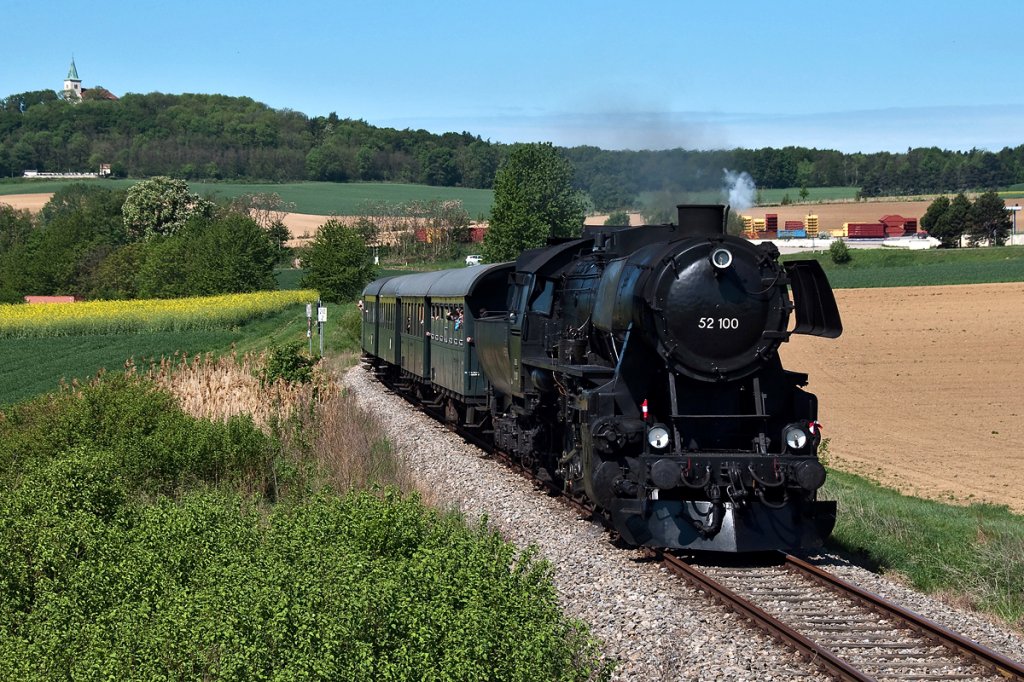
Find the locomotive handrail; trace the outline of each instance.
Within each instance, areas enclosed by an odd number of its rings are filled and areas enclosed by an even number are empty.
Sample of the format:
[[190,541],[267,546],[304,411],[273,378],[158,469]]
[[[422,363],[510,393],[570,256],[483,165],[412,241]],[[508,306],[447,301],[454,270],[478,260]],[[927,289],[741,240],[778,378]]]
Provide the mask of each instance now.
[[674,414],[670,415],[672,419],[721,419],[725,418],[732,419],[767,419],[772,415],[742,414]]

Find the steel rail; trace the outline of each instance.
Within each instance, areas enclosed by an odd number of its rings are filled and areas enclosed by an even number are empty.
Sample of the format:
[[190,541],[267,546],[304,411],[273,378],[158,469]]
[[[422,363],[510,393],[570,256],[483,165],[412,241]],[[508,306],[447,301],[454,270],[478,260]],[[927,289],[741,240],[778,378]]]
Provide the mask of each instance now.
[[788,625],[691,566],[683,560],[669,554],[660,554],[662,561],[671,570],[695,587],[707,593],[714,599],[750,621],[777,640],[794,648],[800,655],[811,663],[822,667],[841,679],[859,682],[873,682],[874,679],[837,656],[827,649],[806,637]]
[[792,555],[785,555],[785,567],[849,598],[878,613],[892,617],[923,636],[1011,680],[1024,681],[1024,664],[1014,661],[935,622],[900,606],[882,597],[844,580]]

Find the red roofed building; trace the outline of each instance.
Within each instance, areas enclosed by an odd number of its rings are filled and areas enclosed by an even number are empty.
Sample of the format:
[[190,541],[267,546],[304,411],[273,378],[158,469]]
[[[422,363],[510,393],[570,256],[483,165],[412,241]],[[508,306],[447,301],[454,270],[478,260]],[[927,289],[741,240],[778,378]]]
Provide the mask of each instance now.
[[46,296],[30,295],[24,297],[25,302],[29,304],[67,303],[73,303],[79,300],[74,296],[65,296],[61,295],[51,296]]
[[900,236],[907,234],[914,235],[917,231],[917,218],[905,218],[899,215],[886,215],[879,219],[884,226],[886,235],[891,237]]

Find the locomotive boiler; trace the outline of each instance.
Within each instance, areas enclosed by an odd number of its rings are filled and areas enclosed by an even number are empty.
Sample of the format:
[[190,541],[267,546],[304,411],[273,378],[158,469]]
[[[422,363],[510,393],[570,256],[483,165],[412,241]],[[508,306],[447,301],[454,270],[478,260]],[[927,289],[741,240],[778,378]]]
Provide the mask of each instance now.
[[817,458],[820,435],[816,396],[805,390],[807,375],[783,369],[777,351],[792,333],[837,337],[842,328],[833,293],[819,264],[811,259],[782,262],[773,243],[756,245],[726,233],[726,206],[682,205],[675,225],[585,229],[581,237],[524,252],[516,262],[377,280],[364,290],[363,348],[370,365],[416,398],[443,407],[448,418],[489,437],[498,449],[556,481],[567,493],[591,500],[628,544],[710,551],[741,552],[819,546],[835,523],[836,503],[817,499],[826,471]]

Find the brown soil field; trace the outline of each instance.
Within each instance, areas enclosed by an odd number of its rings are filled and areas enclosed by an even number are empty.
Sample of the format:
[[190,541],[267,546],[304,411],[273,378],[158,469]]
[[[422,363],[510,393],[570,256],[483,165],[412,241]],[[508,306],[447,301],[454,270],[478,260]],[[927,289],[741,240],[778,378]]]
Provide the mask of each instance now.
[[0,195],[0,203],[7,204],[16,209],[27,209],[34,213],[39,212],[50,199],[54,195],[51,193],[43,193],[39,194],[22,194]]
[[[796,336],[779,351],[785,367],[809,374],[809,389],[818,395],[824,436],[829,439],[832,466],[863,475],[908,494],[964,504],[981,501],[1002,504],[1024,513],[1024,360],[1018,347],[1024,327],[1024,283],[836,291],[844,326],[844,334],[836,340]],[[818,213],[825,228],[841,226],[842,222],[875,220],[888,213],[920,218],[929,202],[859,202],[763,208],[746,212],[758,218],[769,212],[778,213],[780,221]],[[289,213],[284,219],[296,242],[306,241],[328,217]],[[50,195],[0,195],[0,202],[38,212]]]
[[932,200],[925,201],[871,201],[819,204],[805,204],[781,206],[759,207],[744,210],[739,213],[756,218],[764,218],[766,214],[777,214],[780,229],[786,220],[803,220],[809,215],[819,215],[819,229],[831,230],[842,228],[843,224],[849,222],[876,222],[885,215],[900,215],[906,218],[915,218],[920,221]]
[[817,394],[824,437],[829,438],[832,466],[863,475],[907,494],[965,504],[981,501],[1007,505],[1016,512],[1024,512],[1024,407],[1020,394],[1024,385],[1024,362],[1019,345],[1024,324],[1024,283],[841,290],[835,292],[845,328],[841,337],[834,340],[795,335],[779,352],[785,367],[810,374],[808,389]]
[[[785,220],[804,220],[807,215],[819,215],[819,229],[839,229],[847,222],[876,222],[884,215],[896,214],[908,218],[916,218],[919,222],[932,200],[904,201],[872,201],[859,202],[817,203],[777,206],[755,207],[739,212],[754,218],[764,218],[766,214],[772,213],[778,215],[779,227],[783,226]],[[588,225],[603,225],[608,214],[588,216],[584,222]],[[632,213],[630,217],[630,225],[640,225],[644,222],[640,213]]]

